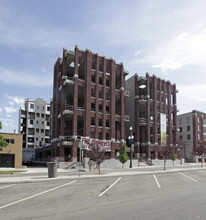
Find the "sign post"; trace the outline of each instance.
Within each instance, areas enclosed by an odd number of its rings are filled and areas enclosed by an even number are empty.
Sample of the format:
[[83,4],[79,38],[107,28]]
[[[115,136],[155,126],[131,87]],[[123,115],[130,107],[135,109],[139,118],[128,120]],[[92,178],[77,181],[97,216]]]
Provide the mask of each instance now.
[[82,164],[81,157],[82,145],[82,141],[80,140],[78,145],[80,152],[79,165],[79,178],[81,175],[81,162]]

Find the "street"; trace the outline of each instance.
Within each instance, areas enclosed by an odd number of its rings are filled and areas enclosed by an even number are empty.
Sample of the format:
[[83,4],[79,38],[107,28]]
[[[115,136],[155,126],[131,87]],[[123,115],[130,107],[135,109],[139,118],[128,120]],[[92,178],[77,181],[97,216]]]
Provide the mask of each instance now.
[[82,219],[86,220],[97,219],[131,219],[154,220],[166,219],[169,220],[195,220],[206,219],[206,204],[205,200],[206,192],[205,182],[206,178],[206,170],[197,170],[193,171],[188,171],[168,173],[147,174],[139,175],[116,177],[118,176],[70,180],[61,180],[48,182],[24,183],[0,185],[0,213],[1,219],[7,220],[12,219],[66,219]]

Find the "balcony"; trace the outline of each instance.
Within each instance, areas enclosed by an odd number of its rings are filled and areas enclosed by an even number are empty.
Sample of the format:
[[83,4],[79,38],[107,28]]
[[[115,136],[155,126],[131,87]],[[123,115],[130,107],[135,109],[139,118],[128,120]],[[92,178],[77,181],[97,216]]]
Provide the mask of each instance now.
[[130,120],[130,116],[128,115],[124,115],[124,121],[129,122]]
[[66,104],[65,107],[65,109],[62,113],[63,115],[68,114],[74,114],[73,107],[73,105],[70,105]]
[[130,91],[128,90],[124,90],[124,94],[126,97],[130,97]]
[[62,145],[66,146],[64,145],[73,145],[73,137],[71,136],[65,136],[63,141],[62,144]]
[[140,118],[138,123],[140,127],[141,126],[146,126],[147,125],[147,121],[146,118]]

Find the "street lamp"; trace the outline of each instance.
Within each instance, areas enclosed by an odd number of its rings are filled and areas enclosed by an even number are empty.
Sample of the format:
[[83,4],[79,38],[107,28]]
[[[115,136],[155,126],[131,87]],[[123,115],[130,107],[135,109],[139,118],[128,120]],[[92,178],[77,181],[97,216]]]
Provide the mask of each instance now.
[[133,134],[132,130],[132,126],[130,126],[130,136],[128,138],[130,142],[130,164],[129,168],[132,168],[132,146],[134,137]]

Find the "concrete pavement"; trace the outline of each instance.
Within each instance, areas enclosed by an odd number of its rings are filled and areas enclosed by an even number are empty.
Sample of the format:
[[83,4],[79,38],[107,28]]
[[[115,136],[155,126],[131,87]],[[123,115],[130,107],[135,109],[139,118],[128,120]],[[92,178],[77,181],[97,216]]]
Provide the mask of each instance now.
[[94,169],[90,171],[86,169],[82,169],[80,173],[78,169],[68,169],[70,170],[62,169],[57,169],[58,176],[54,178],[48,178],[48,168],[33,167],[29,168],[22,169],[2,168],[0,168],[0,171],[7,170],[22,170],[26,172],[24,172],[9,174],[0,174],[0,184],[7,184],[27,182],[36,182],[47,181],[64,180],[68,179],[89,178],[94,178],[103,177],[118,176],[135,175],[146,174],[157,173],[174,172],[192,170],[206,169],[206,166],[201,168],[200,164],[185,164],[183,165],[171,167],[167,167],[164,171],[162,166],[148,166],[128,168],[116,169],[101,169],[101,173],[99,175],[98,170],[99,169]]

